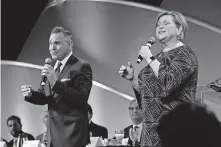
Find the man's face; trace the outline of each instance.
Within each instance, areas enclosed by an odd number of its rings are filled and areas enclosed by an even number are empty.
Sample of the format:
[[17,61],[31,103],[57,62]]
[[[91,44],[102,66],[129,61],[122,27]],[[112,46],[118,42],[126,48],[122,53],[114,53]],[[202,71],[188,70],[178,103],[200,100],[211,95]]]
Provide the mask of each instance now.
[[92,115],[88,110],[88,119],[89,123],[92,118]]
[[129,112],[131,120],[140,119],[142,119],[142,115],[141,110],[140,110],[138,105],[136,101],[132,101],[129,105]]
[[63,35],[65,34],[61,33],[52,33],[49,39],[49,51],[52,57],[52,59],[61,61],[63,59],[71,52],[71,50],[70,39],[68,44],[68,38]]
[[10,133],[13,137],[18,137],[19,133],[21,132],[21,128],[22,128],[21,124],[20,124],[15,120],[9,120],[7,126],[8,124],[8,128]]
[[44,113],[43,121],[46,126],[47,126],[48,113],[46,110]]

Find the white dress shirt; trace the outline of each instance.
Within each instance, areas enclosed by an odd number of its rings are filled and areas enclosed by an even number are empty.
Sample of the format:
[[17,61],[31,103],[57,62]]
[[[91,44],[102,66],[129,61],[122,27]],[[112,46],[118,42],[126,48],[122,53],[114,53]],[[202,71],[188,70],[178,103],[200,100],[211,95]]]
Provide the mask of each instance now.
[[58,62],[61,62],[62,64],[60,67],[60,72],[61,72],[68,60],[72,54],[72,52],[67,55],[69,56],[66,56],[62,61],[58,61],[57,59],[55,66],[54,65],[54,69],[56,69],[58,65]]
[[137,125],[138,129],[137,127],[138,135],[138,141],[140,142],[142,130],[143,126],[141,122],[140,124],[136,125],[133,124],[133,130]]
[[18,138],[14,138],[13,141],[13,147],[17,147],[17,144]]

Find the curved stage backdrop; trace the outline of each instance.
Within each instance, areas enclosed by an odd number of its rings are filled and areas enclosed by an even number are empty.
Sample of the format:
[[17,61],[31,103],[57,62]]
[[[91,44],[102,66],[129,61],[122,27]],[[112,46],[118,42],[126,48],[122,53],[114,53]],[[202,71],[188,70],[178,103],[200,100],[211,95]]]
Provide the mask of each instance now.
[[[78,1],[70,0],[47,7],[41,15],[25,44],[23,49],[18,58],[19,61],[41,65],[43,65],[45,58],[49,57],[48,46],[48,39],[52,28],[56,26],[62,26],[69,29],[73,33],[76,52],[76,54],[90,63],[92,67],[94,80],[118,89],[130,95],[134,95],[128,82],[121,78],[118,73],[119,69],[122,64],[126,64],[130,60],[138,73],[145,65],[144,61],[140,66],[136,64],[138,53],[140,46],[146,44],[148,38],[155,35],[154,24],[156,15],[164,10],[150,6],[138,5],[134,3],[130,3],[115,1]],[[199,80],[198,85],[205,85],[221,76],[221,69],[219,63],[221,63],[221,51],[220,47],[221,33],[221,29],[214,29],[213,27],[194,19],[188,18],[189,28],[187,35],[186,43],[192,47],[198,57],[199,63]],[[156,43],[152,48],[154,54],[159,52],[162,48]]]
[[[70,0],[49,6],[43,12],[27,40],[22,51],[18,57],[18,61],[39,65],[43,65],[45,58],[49,57],[48,48],[48,39],[52,28],[56,26],[61,26],[67,28],[73,33],[74,39],[74,47],[78,56],[88,61],[92,67],[94,81],[98,82],[133,97],[134,94],[128,81],[123,80],[119,75],[118,71],[122,64],[127,64],[128,61],[131,61],[135,68],[137,73],[145,66],[144,62],[138,65],[136,63],[138,51],[141,45],[146,44],[149,37],[154,36],[154,21],[157,14],[165,10],[133,3],[114,1],[103,1],[99,0],[83,1],[72,1]],[[20,114],[24,122],[24,130],[28,130],[31,128],[30,132],[36,135],[43,130],[41,119],[43,109],[38,106],[34,106],[23,102],[20,92],[20,85],[27,82],[33,84],[37,87],[40,80],[40,70],[21,67],[2,66],[3,75],[8,78],[2,78],[4,83],[2,91],[3,103],[2,110],[4,117],[2,117],[3,123],[1,124],[3,133],[7,132],[4,121],[10,113]],[[221,77],[220,59],[221,51],[220,46],[221,34],[221,30],[198,20],[188,17],[189,29],[185,43],[191,46],[198,57],[199,65],[199,80],[198,84],[200,88],[206,90],[205,85]],[[95,122],[108,127],[109,137],[113,137],[113,129],[127,126],[130,122],[129,116],[127,111],[128,99],[125,99],[118,95],[98,87],[94,86],[89,101],[95,108]],[[214,108],[220,120],[221,116],[221,110],[220,105],[211,102],[210,108]],[[162,48],[156,43],[152,48],[154,54],[158,53]],[[34,129],[32,122],[36,122],[42,129]],[[15,101],[20,101],[13,105],[9,104],[11,101]],[[14,72],[10,74],[4,73],[9,70]],[[197,98],[201,98],[201,94],[197,94]],[[10,137],[4,134],[1,137]],[[15,75],[17,72],[21,77]],[[12,82],[7,83],[7,79]],[[34,112],[36,116],[30,114]],[[15,92],[15,96],[11,91]]]

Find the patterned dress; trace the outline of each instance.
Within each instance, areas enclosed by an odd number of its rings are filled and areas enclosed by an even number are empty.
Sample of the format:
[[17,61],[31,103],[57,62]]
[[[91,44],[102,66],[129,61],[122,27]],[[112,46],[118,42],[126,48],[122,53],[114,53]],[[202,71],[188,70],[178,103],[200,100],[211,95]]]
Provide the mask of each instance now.
[[159,73],[157,78],[149,65],[143,68],[140,72],[138,76],[139,87],[139,91],[134,90],[139,106],[142,110],[144,117],[143,129],[142,134],[141,142],[143,147],[161,147],[160,139],[157,133],[157,126],[159,121],[162,117],[173,109],[180,104],[188,102],[195,102],[195,94],[197,85],[198,73],[198,64],[197,59],[194,53],[190,47],[186,46],[181,46],[167,52],[162,52],[158,53],[155,57],[161,64],[159,68]]

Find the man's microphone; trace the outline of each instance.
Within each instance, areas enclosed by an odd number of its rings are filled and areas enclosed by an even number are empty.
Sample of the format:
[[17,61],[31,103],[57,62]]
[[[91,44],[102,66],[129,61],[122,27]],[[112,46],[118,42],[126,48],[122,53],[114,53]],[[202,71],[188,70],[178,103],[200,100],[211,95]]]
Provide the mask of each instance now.
[[[151,37],[151,39],[150,37],[146,45],[147,46],[148,46],[150,50],[151,47],[156,41],[155,37]],[[138,65],[143,59],[144,58],[140,55],[139,54],[137,61]]]
[[[47,79],[47,78],[44,74],[42,77],[41,86],[45,86]],[[51,65],[52,61],[50,58],[46,58],[45,60],[45,64],[47,64]]]

